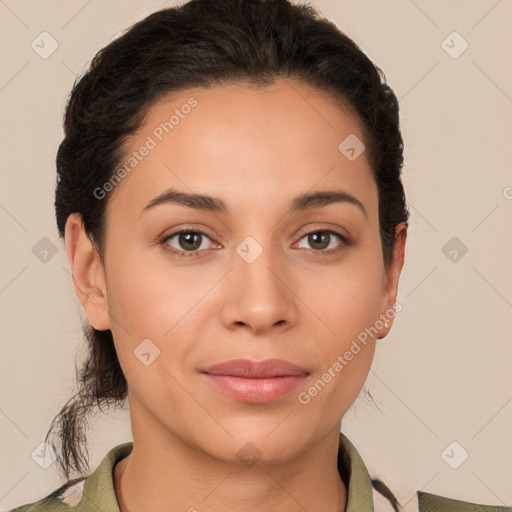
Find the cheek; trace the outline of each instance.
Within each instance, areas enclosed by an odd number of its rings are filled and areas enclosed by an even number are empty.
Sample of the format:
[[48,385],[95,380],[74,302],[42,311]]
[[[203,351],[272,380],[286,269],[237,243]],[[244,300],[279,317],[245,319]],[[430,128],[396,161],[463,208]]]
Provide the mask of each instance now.
[[362,258],[355,258],[349,263],[332,268],[330,272],[315,277],[316,293],[311,292],[311,278],[302,280],[302,298],[309,289],[305,303],[314,305],[311,309],[315,312],[314,325],[317,326],[315,354],[322,362],[310,387],[305,390],[304,401],[318,408],[319,412],[332,411],[333,417],[340,411],[345,412],[352,404],[360,392],[365,381],[372,363],[375,347],[375,332],[372,328],[379,317],[381,282],[382,277],[379,266],[375,264],[375,258],[366,261]]
[[215,283],[216,277],[204,267],[204,271],[200,269],[161,267],[144,263],[142,258],[124,258],[120,256],[109,270],[107,284],[108,305],[112,330],[119,359],[127,377],[131,369],[136,369],[138,374],[141,361],[137,358],[142,353],[149,352],[151,357],[159,356],[154,360],[157,366],[176,372],[181,372],[188,354],[193,351],[196,338],[191,334],[197,327],[197,315],[204,311],[201,299]]
[[188,269],[152,264],[148,259],[138,258],[134,256],[129,258],[121,256],[109,270],[108,291],[109,312],[118,319],[128,331],[148,337],[152,334],[158,338],[162,338],[208,289],[209,281],[205,273],[192,271]]
[[353,253],[350,257],[336,265],[326,267],[309,274],[303,274],[297,281],[301,285],[295,288],[298,295],[314,314],[312,317],[307,308],[304,309],[309,319],[314,321],[330,340],[331,350],[335,352],[342,350],[349,341],[356,338],[360,332],[374,323],[378,317],[381,298],[381,284],[382,278],[381,269],[375,263],[375,258],[366,261],[362,254]]
[[[138,265],[136,260],[131,261],[125,260],[112,269],[108,286],[109,308],[112,329],[116,350],[121,367],[126,377],[132,397],[152,410],[155,417],[167,410],[176,410],[190,398],[177,382],[184,382],[184,367],[183,362],[193,347],[188,345],[191,338],[177,334],[188,328],[186,310],[190,309],[189,300],[176,290],[182,286],[181,279],[175,279],[175,274],[165,277],[160,270],[144,265]],[[195,295],[188,288],[187,295]]]
[[372,363],[375,347],[375,339],[368,336],[366,340],[360,335],[362,331],[354,324],[347,325],[334,342],[323,346],[323,363],[318,369],[297,399],[305,408],[310,406],[324,416],[329,416],[333,422],[343,415],[352,405],[358,396],[367,377]]

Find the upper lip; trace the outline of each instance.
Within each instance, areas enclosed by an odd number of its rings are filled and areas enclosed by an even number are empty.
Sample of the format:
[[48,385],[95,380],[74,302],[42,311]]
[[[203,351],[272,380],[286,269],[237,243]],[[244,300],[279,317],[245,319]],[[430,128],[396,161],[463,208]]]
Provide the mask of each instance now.
[[269,359],[262,361],[255,361],[248,359],[235,359],[216,364],[204,370],[204,373],[215,375],[225,375],[249,378],[268,378],[282,376],[295,376],[308,374],[309,372],[303,368],[284,360],[278,359]]

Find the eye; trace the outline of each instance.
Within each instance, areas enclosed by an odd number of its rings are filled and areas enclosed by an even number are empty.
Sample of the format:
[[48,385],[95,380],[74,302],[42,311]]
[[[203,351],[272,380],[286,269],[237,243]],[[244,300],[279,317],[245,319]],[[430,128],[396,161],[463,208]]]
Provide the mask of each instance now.
[[[208,244],[205,239],[210,240],[210,237],[205,233],[199,230],[195,230],[185,229],[171,234],[165,237],[161,242],[165,250],[181,257],[201,256],[201,251],[209,250]],[[169,243],[167,243],[172,241],[177,247]]]
[[[342,249],[345,245],[349,245],[347,239],[341,234],[331,230],[317,230],[309,233],[302,237],[301,240],[306,239],[308,243],[312,246],[312,250],[319,252],[330,253],[335,252]],[[333,248],[331,244],[333,241],[333,235],[341,241],[338,246]],[[330,250],[325,250],[326,248],[330,248]],[[300,241],[297,243],[300,244]]]
[[[185,229],[175,232],[167,236],[160,241],[165,250],[179,257],[199,257],[206,251],[213,250],[209,247],[212,242],[209,236],[201,230],[195,229]],[[310,250],[314,252],[328,254],[335,253],[343,249],[349,242],[344,236],[337,232],[330,230],[317,230],[306,234],[297,242],[298,248],[304,248],[300,245],[302,240],[306,239],[312,248]],[[333,235],[341,241],[336,247],[332,248],[333,239]]]

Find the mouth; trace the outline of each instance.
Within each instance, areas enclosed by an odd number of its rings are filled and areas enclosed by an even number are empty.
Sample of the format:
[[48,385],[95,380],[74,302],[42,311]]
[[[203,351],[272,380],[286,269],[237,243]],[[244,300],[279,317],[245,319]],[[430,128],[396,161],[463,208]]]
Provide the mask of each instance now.
[[269,359],[261,362],[244,359],[238,359],[224,362],[210,367],[202,372],[205,379],[217,390],[225,395],[240,401],[255,403],[268,403],[281,399],[290,393],[305,381],[309,374],[307,370],[284,360],[276,359]]

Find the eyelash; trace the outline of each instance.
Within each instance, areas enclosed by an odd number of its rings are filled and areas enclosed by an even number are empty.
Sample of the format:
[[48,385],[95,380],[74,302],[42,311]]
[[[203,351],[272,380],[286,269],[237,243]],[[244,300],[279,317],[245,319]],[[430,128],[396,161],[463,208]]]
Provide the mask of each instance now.
[[[174,232],[171,234],[164,237],[160,243],[167,252],[180,258],[197,257],[201,256],[201,252],[216,250],[212,249],[189,251],[180,251],[173,248],[166,243],[170,239],[182,233],[189,233],[200,234],[210,239],[212,238],[203,231],[199,229],[183,229]],[[316,253],[323,256],[324,255],[335,254],[342,250],[345,246],[349,245],[349,241],[342,235],[336,231],[325,229],[318,229],[306,233],[302,235],[299,241],[312,234],[322,233],[326,233],[337,236],[343,242],[336,249],[322,250],[309,249],[309,251]]]

